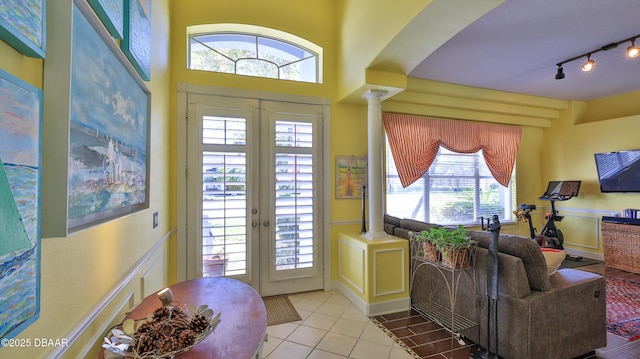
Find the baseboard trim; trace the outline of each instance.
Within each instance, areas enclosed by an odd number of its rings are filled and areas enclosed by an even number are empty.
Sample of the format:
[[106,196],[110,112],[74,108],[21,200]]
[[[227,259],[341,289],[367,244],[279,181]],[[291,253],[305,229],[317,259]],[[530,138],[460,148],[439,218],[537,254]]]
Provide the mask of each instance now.
[[109,293],[89,312],[77,326],[64,336],[67,340],[68,345],[56,347],[49,355],[50,358],[59,358],[66,352],[91,325],[96,319],[135,277],[141,269],[165,243],[172,234],[176,233],[174,228],[161,237],[153,246],[127,274]]
[[410,306],[410,298],[403,298],[380,302],[374,303],[368,303],[343,283],[339,281],[334,281],[332,287],[337,289],[342,294],[350,300],[355,307],[368,316],[372,316],[398,312],[408,310]]

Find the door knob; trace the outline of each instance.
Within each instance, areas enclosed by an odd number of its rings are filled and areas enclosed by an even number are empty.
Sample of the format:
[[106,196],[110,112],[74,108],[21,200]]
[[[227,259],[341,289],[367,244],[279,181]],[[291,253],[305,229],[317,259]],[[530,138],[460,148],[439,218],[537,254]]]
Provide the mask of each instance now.
[[257,227],[258,225],[258,221],[252,221],[252,227]]
[[265,227],[268,227],[270,224],[270,222],[265,220],[263,223],[264,228]]

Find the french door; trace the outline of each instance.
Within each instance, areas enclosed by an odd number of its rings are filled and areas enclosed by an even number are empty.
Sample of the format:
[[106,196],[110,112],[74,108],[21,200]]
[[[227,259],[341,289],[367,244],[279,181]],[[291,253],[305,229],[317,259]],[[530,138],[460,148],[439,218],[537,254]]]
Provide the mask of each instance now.
[[188,94],[187,152],[187,249],[188,277],[213,276],[225,276],[240,279],[253,286],[262,296],[321,289],[323,282],[321,207],[321,142],[322,106],[208,95]]

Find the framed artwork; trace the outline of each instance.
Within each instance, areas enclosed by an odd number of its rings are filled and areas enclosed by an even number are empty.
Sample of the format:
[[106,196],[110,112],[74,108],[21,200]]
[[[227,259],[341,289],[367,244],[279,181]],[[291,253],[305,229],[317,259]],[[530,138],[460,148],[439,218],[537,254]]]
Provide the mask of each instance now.
[[125,0],[124,25],[124,37],[121,43],[121,48],[131,63],[142,78],[146,81],[150,80],[151,42],[151,19],[150,15],[151,7],[151,0]]
[[0,297],[0,312],[2,316],[0,323],[0,338],[13,338],[38,319],[40,308],[40,241],[41,147],[42,91],[5,72],[0,69],[0,217],[2,221],[2,229],[0,233],[0,292],[5,294]]
[[336,198],[361,198],[362,194],[362,186],[367,184],[367,157],[343,156],[336,156]]
[[123,56],[116,56],[114,49],[119,52],[112,40],[100,35],[100,30],[104,33],[98,21],[89,21],[84,12],[74,5],[73,17],[70,95],[67,208],[68,231],[72,232],[146,208],[149,204],[149,137],[150,93]]
[[30,57],[45,58],[46,8],[46,0],[2,0],[0,7],[0,38],[4,40],[10,45],[22,53]]
[[112,36],[117,39],[123,39],[124,21],[124,0],[87,0]]

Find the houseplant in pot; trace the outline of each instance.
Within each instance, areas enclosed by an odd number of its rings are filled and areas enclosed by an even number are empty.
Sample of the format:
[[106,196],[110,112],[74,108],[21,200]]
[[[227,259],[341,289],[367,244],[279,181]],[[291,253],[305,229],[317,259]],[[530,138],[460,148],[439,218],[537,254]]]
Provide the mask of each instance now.
[[461,224],[455,229],[446,230],[441,238],[437,240],[436,245],[441,255],[441,264],[445,267],[453,269],[461,269],[469,267],[470,261],[473,254],[473,250],[477,244],[469,235],[466,229]]
[[447,235],[445,227],[436,227],[426,230],[422,230],[419,234],[411,233],[416,242],[420,245],[420,249],[418,253],[426,259],[432,262],[438,262],[440,258],[439,257],[439,252],[437,247],[437,243],[442,240],[443,236]]

